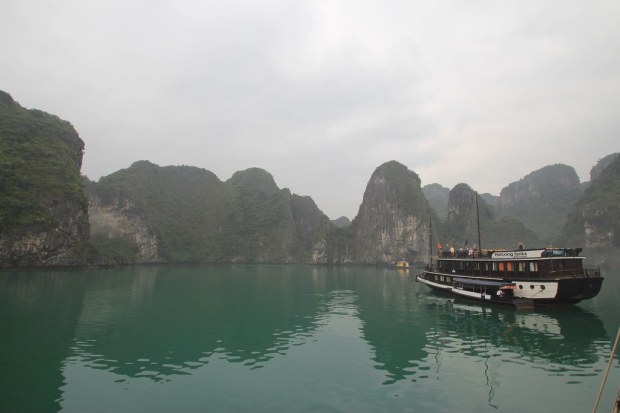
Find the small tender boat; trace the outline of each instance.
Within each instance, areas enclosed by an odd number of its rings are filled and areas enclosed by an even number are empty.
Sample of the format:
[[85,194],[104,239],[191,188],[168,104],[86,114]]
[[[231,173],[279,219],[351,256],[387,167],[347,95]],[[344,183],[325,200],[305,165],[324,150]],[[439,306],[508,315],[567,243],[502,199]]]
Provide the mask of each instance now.
[[398,269],[408,269],[410,265],[408,261],[404,260],[399,260],[393,265]]
[[455,255],[445,253],[431,259],[431,264],[426,267],[424,271],[416,276],[416,281],[423,283],[433,289],[447,292],[463,298],[493,303],[512,305],[518,308],[530,308],[535,305],[547,305],[565,303],[574,303],[594,297],[599,293],[603,280],[599,269],[583,269],[583,257],[579,256],[582,248],[543,248],[539,249],[492,250],[470,255]]

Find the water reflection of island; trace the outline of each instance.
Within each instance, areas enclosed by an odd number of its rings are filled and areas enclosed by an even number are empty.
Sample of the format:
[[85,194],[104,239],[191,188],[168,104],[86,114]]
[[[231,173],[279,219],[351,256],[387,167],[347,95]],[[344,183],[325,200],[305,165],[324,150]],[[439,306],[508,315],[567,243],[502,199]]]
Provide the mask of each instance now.
[[83,310],[76,333],[75,356],[88,366],[105,369],[128,377],[148,377],[154,380],[162,380],[172,374],[187,374],[193,369],[208,363],[210,358],[215,355],[234,363],[240,363],[251,368],[259,368],[276,355],[285,353],[288,348],[312,334],[321,320],[317,315],[325,304],[325,294],[311,294],[307,293],[322,288],[312,276],[292,276],[283,271],[270,272],[269,267],[205,268],[204,276],[196,277],[196,267],[188,267],[186,272],[175,267],[169,275],[164,268],[152,268],[154,272],[133,277],[131,289],[115,284],[117,288],[90,289],[86,292]]
[[212,267],[132,267],[93,271],[34,271],[0,277],[0,290],[3,299],[0,303],[0,364],[4,373],[0,375],[0,401],[5,408],[11,406],[28,411],[58,411],[66,378],[62,370],[74,364],[111,372],[125,378],[141,377],[157,381],[167,380],[170,375],[191,374],[192,370],[209,363],[213,356],[244,365],[249,369],[260,368],[271,359],[302,343],[325,321],[322,316],[329,304],[329,296],[321,270],[315,267],[257,266]]
[[[405,274],[369,267],[332,268],[291,266],[224,266],[219,267],[134,267],[89,272],[44,271],[0,278],[0,291],[4,299],[0,303],[0,366],[11,374],[0,375],[0,395],[3,406],[20,406],[29,411],[57,411],[67,379],[63,374],[74,364],[115,373],[122,380],[139,377],[155,381],[169,380],[171,376],[188,374],[218,358],[252,369],[260,368],[296,346],[306,343],[329,319],[330,307],[335,296],[344,291],[354,299],[342,305],[349,311],[343,317],[359,318],[362,338],[371,346],[375,367],[385,375],[385,385],[406,379],[417,381],[440,377],[442,355],[450,352],[484,361],[501,352],[508,352],[535,360],[539,369],[553,369],[559,366],[576,366],[597,361],[601,341],[609,341],[603,325],[596,315],[577,307],[532,314],[458,303],[441,296],[419,292],[413,280]],[[489,388],[489,404],[498,379],[493,376],[493,366],[487,362],[484,366]]]
[[78,318],[82,305],[83,293],[86,281],[78,272],[68,270],[38,271],[14,270],[0,274],[0,367],[0,410],[5,411],[51,412],[59,410],[60,388],[64,382],[60,370],[63,362],[69,354]]

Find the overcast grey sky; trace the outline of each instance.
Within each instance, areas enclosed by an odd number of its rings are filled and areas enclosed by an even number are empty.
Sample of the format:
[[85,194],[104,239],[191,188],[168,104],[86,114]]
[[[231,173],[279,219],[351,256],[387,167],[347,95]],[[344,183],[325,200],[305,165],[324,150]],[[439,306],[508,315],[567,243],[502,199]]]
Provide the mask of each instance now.
[[548,164],[563,163],[574,166],[582,181],[589,180],[589,171],[597,160],[620,149],[620,0],[477,0],[389,1],[349,0],[233,0],[211,1],[189,0],[3,0],[0,4],[0,86],[24,107],[45,110],[71,122],[86,144],[82,173],[95,180],[144,159],[163,165],[189,165],[206,168],[225,181],[236,171],[259,166],[272,174],[280,187],[311,197],[329,217],[355,216],[373,169],[388,160],[398,160],[419,175],[423,185],[436,182],[450,188],[463,181],[478,191],[498,194],[503,187]]

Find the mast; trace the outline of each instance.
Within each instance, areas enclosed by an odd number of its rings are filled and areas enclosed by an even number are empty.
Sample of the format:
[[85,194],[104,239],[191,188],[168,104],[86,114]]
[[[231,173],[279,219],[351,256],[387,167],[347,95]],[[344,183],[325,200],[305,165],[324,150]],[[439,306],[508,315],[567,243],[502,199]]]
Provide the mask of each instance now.
[[432,252],[433,248],[432,235],[432,216],[430,212],[429,213],[429,252],[430,250],[429,263],[433,264],[432,263]]
[[476,211],[477,225],[478,244],[478,248],[479,254],[478,254],[479,256],[482,251],[481,243],[480,230],[479,214],[478,201],[478,194],[476,191],[475,196]]

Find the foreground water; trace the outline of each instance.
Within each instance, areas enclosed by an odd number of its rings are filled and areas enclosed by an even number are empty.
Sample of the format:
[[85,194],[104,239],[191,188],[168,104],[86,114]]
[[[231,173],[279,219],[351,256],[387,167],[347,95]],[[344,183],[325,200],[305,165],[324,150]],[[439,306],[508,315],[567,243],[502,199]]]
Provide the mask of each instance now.
[[[620,322],[620,283],[616,274],[608,274],[599,297],[573,307],[525,312],[461,302],[434,293],[414,281],[414,269],[409,273],[374,267],[253,266],[173,266],[89,270],[0,271],[0,410],[10,412],[168,412],[321,411],[348,412],[402,411],[439,412],[456,411],[477,412],[580,412],[592,409]],[[601,403],[601,411],[610,411],[620,380],[620,367],[616,356]]]

